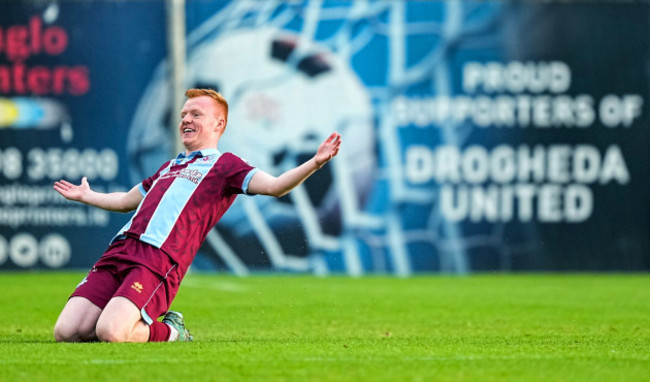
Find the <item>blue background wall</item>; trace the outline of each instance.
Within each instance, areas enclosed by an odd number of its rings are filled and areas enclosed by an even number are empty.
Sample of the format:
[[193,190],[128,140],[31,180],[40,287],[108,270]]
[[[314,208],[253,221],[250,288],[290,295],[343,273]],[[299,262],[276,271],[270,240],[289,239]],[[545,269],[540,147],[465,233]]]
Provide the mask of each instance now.
[[[351,274],[382,273],[510,271],[647,271],[650,267],[648,248],[648,110],[648,4],[640,3],[379,2],[212,2],[186,1],[187,42],[187,87],[208,86],[219,89],[231,103],[230,121],[219,150],[235,152],[266,171],[277,174],[312,156],[318,142],[334,130],[342,132],[345,146],[334,162],[285,198],[241,197],[209,236],[194,264],[195,269],[232,271],[239,274],[267,270],[324,274],[343,272]],[[98,190],[126,190],[156,170],[171,155],[172,139],[168,127],[173,117],[167,85],[165,9],[163,1],[95,2],[0,2],[0,269],[87,268],[101,255],[109,239],[130,217],[64,201],[50,186],[61,177],[77,183],[84,174]]]

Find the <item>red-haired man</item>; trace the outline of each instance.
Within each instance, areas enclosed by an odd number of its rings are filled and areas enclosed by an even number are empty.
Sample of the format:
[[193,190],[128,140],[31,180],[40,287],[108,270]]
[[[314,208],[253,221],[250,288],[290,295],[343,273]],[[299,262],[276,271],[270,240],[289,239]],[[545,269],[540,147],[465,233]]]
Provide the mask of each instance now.
[[[84,176],[79,186],[63,180],[54,183],[54,189],[66,198],[111,211],[127,212],[136,210],[135,214],[113,239],[109,247],[72,294],[60,315],[54,329],[55,340],[68,342],[87,341],[130,342],[165,341],[191,341],[192,337],[185,327],[183,316],[179,313],[168,310],[181,282],[205,237],[231,205],[238,194],[257,194],[282,196],[303,182],[338,153],[341,142],[339,133],[332,133],[319,147],[314,157],[302,164],[276,177],[251,166],[231,153],[222,153],[217,150],[218,142],[226,127],[228,115],[228,103],[218,92],[208,89],[190,89],[185,94],[188,98],[181,110],[179,132],[186,152],[163,164],[157,172],[127,192],[103,193],[93,191]],[[162,322],[156,319],[164,315]]]

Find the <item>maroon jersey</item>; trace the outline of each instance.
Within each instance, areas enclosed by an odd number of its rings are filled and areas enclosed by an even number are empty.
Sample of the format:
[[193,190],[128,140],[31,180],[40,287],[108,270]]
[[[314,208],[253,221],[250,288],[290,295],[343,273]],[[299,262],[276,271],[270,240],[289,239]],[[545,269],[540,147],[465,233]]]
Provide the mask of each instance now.
[[[221,154],[216,148],[189,153],[189,155],[180,154],[176,159],[164,164],[155,174],[141,183],[139,187],[144,197],[130,221],[123,227],[114,239],[126,236],[132,237],[161,249],[177,263],[184,273],[192,262],[199,248],[209,232],[232,204],[238,194],[247,193],[248,183],[257,170],[232,153]],[[150,264],[155,271],[158,267],[154,264]],[[141,257],[137,262],[142,263]]]

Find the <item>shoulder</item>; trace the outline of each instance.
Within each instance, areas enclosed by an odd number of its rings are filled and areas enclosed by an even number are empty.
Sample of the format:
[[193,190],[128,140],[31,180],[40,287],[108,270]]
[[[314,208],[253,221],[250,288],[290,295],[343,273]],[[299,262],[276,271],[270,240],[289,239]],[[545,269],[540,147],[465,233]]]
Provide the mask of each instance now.
[[227,152],[222,154],[219,160],[219,162],[223,162],[223,164],[236,165],[246,165],[252,167],[253,167],[251,163],[245,159],[238,156],[233,153],[229,152]]

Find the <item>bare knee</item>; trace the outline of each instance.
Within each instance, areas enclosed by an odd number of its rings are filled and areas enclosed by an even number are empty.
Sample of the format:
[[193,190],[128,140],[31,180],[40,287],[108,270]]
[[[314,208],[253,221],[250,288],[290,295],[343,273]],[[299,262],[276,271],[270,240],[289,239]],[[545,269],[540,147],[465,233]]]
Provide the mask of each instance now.
[[141,320],[140,309],[131,301],[124,297],[119,296],[111,299],[102,312],[98,320],[95,328],[98,339],[105,342],[148,342],[149,332],[148,326]]
[[92,337],[92,332],[91,334],[81,331],[77,326],[69,324],[65,322],[58,321],[55,326],[54,331],[54,337],[57,342],[78,342],[85,341]]
[[91,341],[96,340],[95,332],[95,328],[101,309],[88,300],[82,297],[71,297],[66,304],[59,317],[55,325],[54,332],[55,340],[59,342],[68,342]]
[[100,320],[96,328],[96,334],[98,339],[103,342],[130,342],[130,333],[122,327],[114,322],[106,322],[106,320]]
[[54,337],[57,342],[79,342],[75,340],[75,332],[69,327],[61,323],[57,322],[54,328]]
[[126,342],[128,339],[123,335],[119,331],[112,327],[107,325],[97,326],[96,332],[98,339],[103,342]]

